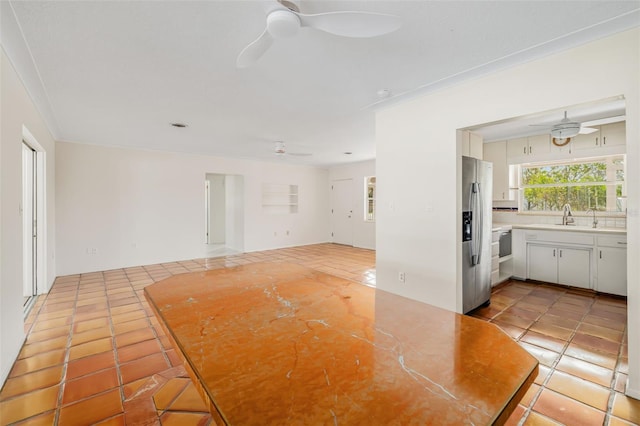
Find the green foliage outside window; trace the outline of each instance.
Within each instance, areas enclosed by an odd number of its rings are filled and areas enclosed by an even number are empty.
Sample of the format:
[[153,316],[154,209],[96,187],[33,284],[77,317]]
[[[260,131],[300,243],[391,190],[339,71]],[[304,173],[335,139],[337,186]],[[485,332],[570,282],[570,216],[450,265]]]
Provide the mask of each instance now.
[[622,196],[622,183],[624,176],[624,165],[617,156],[616,158],[594,160],[587,162],[576,162],[561,164],[533,165],[522,166],[521,172],[523,193],[523,207],[525,211],[561,211],[565,204],[569,203],[574,211],[585,211],[591,209],[602,211],[607,210],[617,210],[616,205],[607,205],[609,199],[609,204],[616,204],[615,200]]

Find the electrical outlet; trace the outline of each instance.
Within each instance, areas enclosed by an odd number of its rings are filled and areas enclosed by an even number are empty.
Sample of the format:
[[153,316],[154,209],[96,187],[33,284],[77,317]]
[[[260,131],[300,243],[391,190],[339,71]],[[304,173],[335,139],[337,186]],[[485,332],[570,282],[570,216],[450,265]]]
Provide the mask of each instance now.
[[286,232],[287,237],[288,236],[290,235],[290,231],[288,229]]
[[404,283],[406,279],[405,272],[399,272],[398,275],[398,280],[403,283]]

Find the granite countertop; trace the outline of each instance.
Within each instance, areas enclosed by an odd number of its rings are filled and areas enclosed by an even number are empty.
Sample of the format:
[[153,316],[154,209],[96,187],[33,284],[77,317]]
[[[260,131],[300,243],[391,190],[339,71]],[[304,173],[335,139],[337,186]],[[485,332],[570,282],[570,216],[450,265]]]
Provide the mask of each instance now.
[[538,362],[495,325],[300,266],[286,263],[257,263],[231,268],[177,275],[146,287],[145,295],[216,420],[222,424],[435,424],[444,425],[504,423],[537,375]]

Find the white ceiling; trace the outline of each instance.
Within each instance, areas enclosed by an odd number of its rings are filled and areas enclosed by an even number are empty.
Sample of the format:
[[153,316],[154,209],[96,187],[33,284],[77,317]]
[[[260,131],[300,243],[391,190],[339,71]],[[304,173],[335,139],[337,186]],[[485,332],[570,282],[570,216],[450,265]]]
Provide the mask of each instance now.
[[[274,5],[273,1],[2,1],[2,45],[22,78],[57,140],[94,144],[265,159],[322,166],[375,158],[375,109],[406,98],[577,45],[640,25],[640,1],[298,1],[302,13],[346,10],[363,10],[400,15],[404,26],[395,33],[369,39],[347,39],[304,27],[295,38],[278,40],[253,68],[236,69],[236,55],[265,28],[265,11]],[[274,142],[278,140],[284,140],[288,151],[314,155],[275,157]],[[394,96],[378,104],[377,90],[388,87]],[[169,126],[173,122],[187,122],[188,128],[180,129]]]

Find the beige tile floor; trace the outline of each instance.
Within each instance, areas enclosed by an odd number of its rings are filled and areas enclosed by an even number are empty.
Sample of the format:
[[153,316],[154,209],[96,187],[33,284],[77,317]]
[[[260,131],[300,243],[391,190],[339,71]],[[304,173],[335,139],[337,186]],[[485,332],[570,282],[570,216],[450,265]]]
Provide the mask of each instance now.
[[[58,277],[49,295],[39,297],[25,325],[27,340],[0,394],[0,424],[41,425],[124,424],[211,425],[211,418],[142,295],[145,286],[174,274],[234,266],[259,261],[283,261],[297,263],[369,285],[375,285],[375,251],[331,244],[309,246],[145,266],[70,276]],[[627,371],[626,302],[622,299],[547,285],[512,281],[494,291],[491,306],[474,312],[476,317],[496,324],[541,361],[540,374],[510,420],[511,424],[623,425],[640,424],[640,403],[623,395]]]

